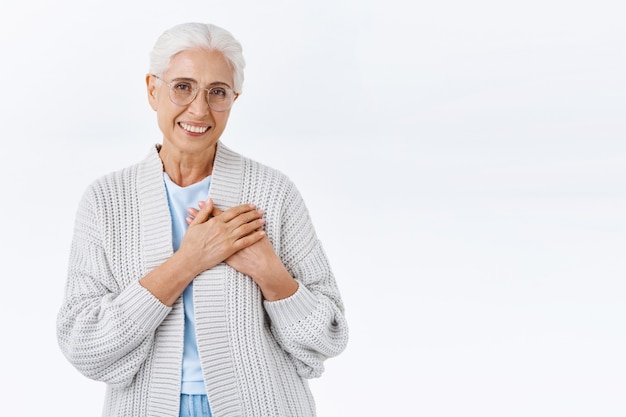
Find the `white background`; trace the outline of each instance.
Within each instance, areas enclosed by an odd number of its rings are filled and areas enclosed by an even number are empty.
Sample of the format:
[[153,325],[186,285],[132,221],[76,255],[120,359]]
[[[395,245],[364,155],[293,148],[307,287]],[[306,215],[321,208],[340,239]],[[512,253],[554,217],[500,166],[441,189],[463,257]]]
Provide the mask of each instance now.
[[1,404],[3,416],[98,416],[105,385],[87,380],[69,365],[56,346],[55,320],[62,296],[75,211],[83,190],[95,178],[140,160],[161,137],[143,87],[150,49],[163,30],[183,21],[211,22],[227,28],[242,42],[247,63],[244,94],[238,99],[223,139],[231,148],[286,172],[300,188],[336,273],[351,328],[351,341],[342,356],[329,360],[323,378],[312,381],[320,416],[481,416],[626,416],[626,183],[626,36],[623,1],[533,0],[522,2],[444,0],[431,2],[322,0],[312,1],[61,1],[3,2],[0,8],[0,104],[2,200]]

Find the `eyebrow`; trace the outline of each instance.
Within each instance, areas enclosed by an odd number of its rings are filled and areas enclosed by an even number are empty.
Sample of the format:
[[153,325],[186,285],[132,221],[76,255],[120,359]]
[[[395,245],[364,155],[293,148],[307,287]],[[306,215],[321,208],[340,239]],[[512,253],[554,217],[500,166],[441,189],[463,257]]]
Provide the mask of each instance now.
[[[192,78],[184,77],[178,77],[180,78],[175,78],[170,82],[175,82],[175,81],[179,82],[181,81],[188,82],[192,82],[199,85],[198,81]],[[231,89],[233,89],[229,84],[224,82],[218,81],[209,84],[210,87],[219,86],[225,86]]]

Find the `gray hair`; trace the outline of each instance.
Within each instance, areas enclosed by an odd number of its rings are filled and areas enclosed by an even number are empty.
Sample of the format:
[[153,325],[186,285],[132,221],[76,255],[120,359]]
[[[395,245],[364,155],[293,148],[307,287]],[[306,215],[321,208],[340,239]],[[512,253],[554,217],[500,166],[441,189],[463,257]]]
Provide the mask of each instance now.
[[177,25],[165,31],[157,40],[150,55],[150,62],[149,73],[160,76],[168,69],[171,58],[180,52],[191,49],[201,48],[222,53],[233,69],[234,93],[241,93],[244,76],[245,61],[242,52],[241,44],[227,30],[212,24],[190,22]]

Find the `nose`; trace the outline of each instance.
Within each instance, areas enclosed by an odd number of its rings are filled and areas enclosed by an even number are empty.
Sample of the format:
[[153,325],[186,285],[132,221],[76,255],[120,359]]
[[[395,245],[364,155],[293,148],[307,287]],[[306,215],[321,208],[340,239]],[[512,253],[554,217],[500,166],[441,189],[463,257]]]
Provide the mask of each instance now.
[[210,106],[208,100],[208,91],[205,89],[199,89],[194,99],[188,106],[189,110],[195,114],[205,114],[210,112]]

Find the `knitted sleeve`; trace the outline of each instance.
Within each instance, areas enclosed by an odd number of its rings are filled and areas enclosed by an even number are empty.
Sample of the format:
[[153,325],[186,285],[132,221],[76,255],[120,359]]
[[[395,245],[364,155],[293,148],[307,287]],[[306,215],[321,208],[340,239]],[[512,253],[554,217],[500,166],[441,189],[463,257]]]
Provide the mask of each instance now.
[[[63,303],[57,317],[57,337],[60,348],[69,361],[83,374],[92,379],[105,382],[113,386],[128,386],[150,353],[155,330],[171,310],[138,283],[139,276],[125,282],[113,273],[112,264],[119,261],[111,259],[113,251],[107,247],[103,223],[105,206],[102,193],[94,191],[93,185],[85,194],[78,208],[73,239],[71,247],[68,272]],[[133,265],[128,265],[127,270],[136,273],[140,269]],[[112,216],[109,212],[108,219],[126,217],[118,213]]]
[[288,182],[282,210],[281,233],[280,244],[277,250],[286,267],[299,284],[297,292],[289,298],[270,302],[265,300],[264,305],[269,315],[274,336],[283,349],[289,353],[293,359],[299,374],[306,378],[320,377],[324,369],[323,364],[326,359],[337,355],[345,349],[348,339],[348,329],[344,314],[344,308],[336,282],[325,253],[314,231],[312,223],[302,198],[294,185]]

